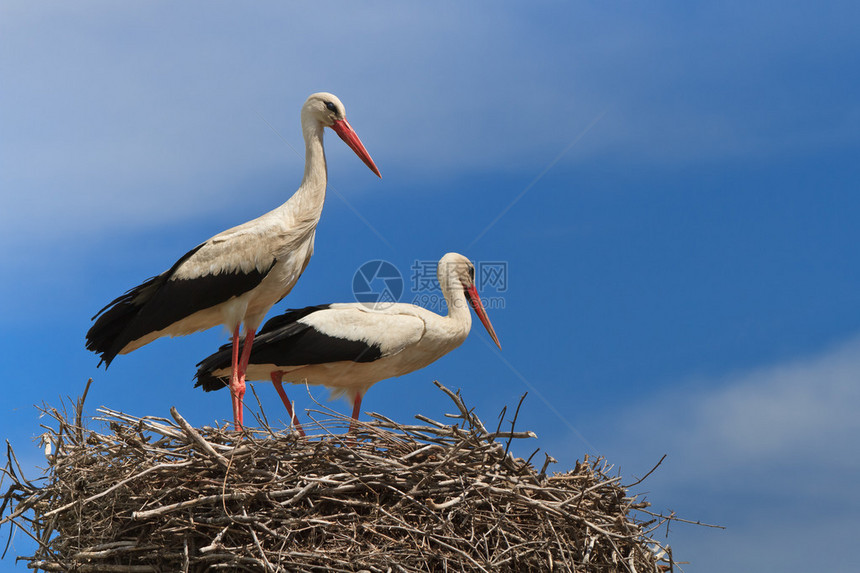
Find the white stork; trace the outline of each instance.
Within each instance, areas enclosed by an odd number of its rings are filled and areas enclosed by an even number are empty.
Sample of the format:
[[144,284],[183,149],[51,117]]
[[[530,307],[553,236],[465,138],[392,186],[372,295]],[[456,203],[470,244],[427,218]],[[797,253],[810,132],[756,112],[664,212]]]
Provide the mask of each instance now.
[[[110,303],[92,318],[95,322],[86,335],[86,348],[99,354],[107,367],[118,354],[126,354],[160,337],[185,335],[223,324],[232,332],[231,391],[235,426],[239,430],[243,421],[242,402],[245,390],[245,370],[256,330],[271,307],[289,293],[306,267],[313,252],[314,236],[324,203],[327,180],[327,171],[323,143],[324,127],[330,127],[362,160],[376,175],[380,174],[369,154],[346,119],[343,103],[331,93],[314,93],[306,100],[300,113],[306,151],[303,181],[297,191],[281,206],[257,218],[216,235],[182,256],[170,269],[134,288]],[[240,327],[243,323],[245,331],[244,351],[239,357]]]
[[[332,390],[332,397],[347,396],[353,404],[352,418],[357,421],[363,395],[374,384],[385,379],[403,375],[425,367],[460,345],[470,332],[472,318],[467,304],[472,307],[496,344],[501,347],[475,287],[474,266],[464,255],[449,252],[438,263],[437,276],[448,307],[448,313],[445,317],[415,305],[402,303],[370,306],[363,303],[340,303],[290,310],[269,320],[262,328],[251,351],[246,373],[248,380],[272,380],[299,433],[305,435],[282,386],[282,380],[302,384],[322,385]],[[199,363],[195,386],[202,386],[206,392],[225,387],[230,374],[230,345],[226,345]]]

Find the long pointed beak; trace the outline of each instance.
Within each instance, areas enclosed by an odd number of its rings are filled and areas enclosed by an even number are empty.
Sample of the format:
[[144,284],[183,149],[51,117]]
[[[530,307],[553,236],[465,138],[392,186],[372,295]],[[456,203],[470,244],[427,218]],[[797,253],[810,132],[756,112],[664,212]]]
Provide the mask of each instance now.
[[381,178],[381,174],[356,133],[346,119],[341,119],[334,122],[331,127],[335,132],[358,156],[377,176]]
[[474,285],[473,285],[465,289],[466,294],[470,304],[495,343],[501,351],[501,345],[492,325],[484,308],[481,300]]

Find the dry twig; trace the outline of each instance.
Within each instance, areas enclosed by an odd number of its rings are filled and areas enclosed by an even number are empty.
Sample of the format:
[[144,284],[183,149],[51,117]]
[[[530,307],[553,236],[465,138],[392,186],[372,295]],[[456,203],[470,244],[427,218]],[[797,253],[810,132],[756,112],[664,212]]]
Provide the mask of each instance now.
[[47,476],[37,485],[24,479],[10,446],[2,479],[11,483],[3,498],[0,524],[21,527],[39,543],[35,554],[24,558],[31,568],[47,571],[108,571],[121,572],[233,570],[254,571],[618,571],[657,572],[671,566],[669,552],[647,534],[672,516],[658,516],[644,523],[633,514],[649,505],[628,494],[603,459],[586,459],[569,472],[546,476],[550,455],[539,472],[527,462],[508,453],[512,440],[535,437],[531,432],[514,431],[516,412],[510,430],[490,432],[459,395],[436,383],[457,407],[456,426],[417,416],[425,425],[404,425],[374,413],[348,441],[330,430],[347,426],[348,418],[316,409],[306,439],[270,427],[262,412],[257,418],[264,427],[238,434],[225,428],[193,428],[172,408],[172,419],[133,416],[104,408],[99,410],[100,430],[85,429],[82,418],[83,398],[75,403],[72,415],[45,406],[40,409],[57,427],[48,428],[57,450],[50,456]]

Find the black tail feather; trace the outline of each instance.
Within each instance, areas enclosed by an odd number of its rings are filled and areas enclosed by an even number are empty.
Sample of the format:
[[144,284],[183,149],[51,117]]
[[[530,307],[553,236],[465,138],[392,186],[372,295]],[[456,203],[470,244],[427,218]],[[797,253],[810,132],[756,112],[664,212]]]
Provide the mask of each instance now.
[[131,289],[102,308],[92,319],[97,321],[88,331],[86,337],[86,348],[100,355],[99,367],[104,362],[106,369],[119,352],[130,342],[139,338],[142,332],[134,332],[129,328],[140,314],[140,310],[155,297],[179,266],[205,245],[202,243],[182,256],[170,269],[159,275],[150,278],[140,285]]
[[130,290],[110,303],[92,318],[97,321],[88,331],[86,337],[86,349],[94,352],[100,355],[101,359],[99,366],[104,362],[106,369],[119,352],[130,342],[123,333],[127,331],[130,323],[137,317],[140,310],[167,279],[167,273],[163,273]]
[[232,343],[228,343],[220,347],[218,351],[209,356],[197,364],[198,370],[195,376],[195,387],[202,387],[204,391],[208,392],[218,390],[228,385],[228,380],[214,376],[213,372],[225,368],[230,368],[232,365]]

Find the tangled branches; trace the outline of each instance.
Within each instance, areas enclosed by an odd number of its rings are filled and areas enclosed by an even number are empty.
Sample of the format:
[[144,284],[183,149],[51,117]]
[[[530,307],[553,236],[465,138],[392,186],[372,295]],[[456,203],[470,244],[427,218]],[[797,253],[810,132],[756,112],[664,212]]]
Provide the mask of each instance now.
[[55,448],[44,483],[37,485],[23,478],[10,448],[3,479],[12,481],[3,499],[1,524],[14,524],[38,541],[36,554],[25,558],[31,568],[47,571],[111,572],[199,571],[212,570],[333,572],[338,571],[663,571],[672,566],[660,545],[648,537],[661,519],[643,523],[633,515],[649,505],[628,494],[603,460],[586,460],[567,473],[546,476],[549,457],[541,470],[507,452],[512,440],[536,437],[531,432],[489,431],[458,395],[436,383],[457,405],[456,424],[444,424],[419,415],[422,425],[402,425],[376,413],[353,434],[334,433],[349,422],[338,415],[316,411],[316,422],[306,425],[308,439],[270,428],[263,417],[260,428],[237,433],[224,428],[193,428],[172,408],[172,419],[133,416],[103,408],[98,413],[107,428],[97,431],[82,426],[80,399],[73,422],[68,414],[46,406],[43,410],[57,425],[49,434]]

